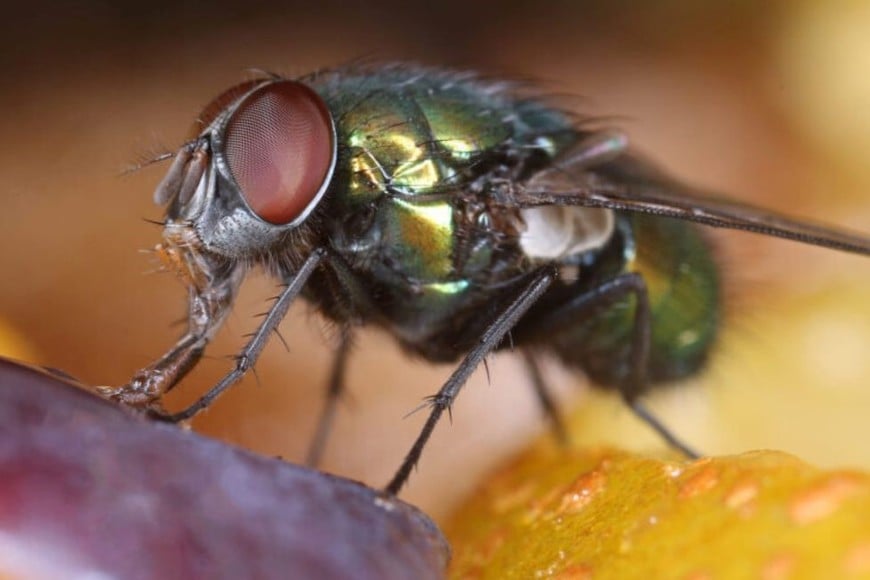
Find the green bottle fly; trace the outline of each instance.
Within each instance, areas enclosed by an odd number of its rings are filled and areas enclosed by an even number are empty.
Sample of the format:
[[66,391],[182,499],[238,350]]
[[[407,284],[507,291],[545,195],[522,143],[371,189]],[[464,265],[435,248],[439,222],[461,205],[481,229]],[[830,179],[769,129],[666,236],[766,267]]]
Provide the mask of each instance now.
[[[386,490],[394,494],[402,487],[441,416],[449,409],[471,372],[495,349],[511,347],[524,351],[542,404],[553,410],[535,361],[539,354],[550,354],[589,375],[599,386],[618,390],[630,409],[675,447],[693,453],[649,413],[638,399],[649,387],[695,374],[703,366],[717,335],[720,316],[720,279],[709,245],[697,224],[743,230],[866,255],[870,253],[869,238],[815,225],[689,189],[664,176],[631,151],[622,133],[597,129],[509,83],[483,79],[474,75],[407,65],[347,67],[294,79],[271,77],[247,81],[225,91],[203,110],[154,195],[168,209],[159,254],[190,286],[188,330],[171,350],[120,388],[103,390],[108,396],[173,421],[191,418],[247,373],[292,302],[301,295],[339,325],[344,339],[335,361],[329,402],[310,457],[319,455],[332,407],[341,391],[350,337],[362,325],[376,325],[394,336],[405,349],[430,361],[459,361],[455,372],[431,399],[431,413],[421,433]],[[159,399],[194,367],[230,308],[250,266],[262,266],[286,286],[239,357],[233,370],[191,407],[170,416],[159,410]]]

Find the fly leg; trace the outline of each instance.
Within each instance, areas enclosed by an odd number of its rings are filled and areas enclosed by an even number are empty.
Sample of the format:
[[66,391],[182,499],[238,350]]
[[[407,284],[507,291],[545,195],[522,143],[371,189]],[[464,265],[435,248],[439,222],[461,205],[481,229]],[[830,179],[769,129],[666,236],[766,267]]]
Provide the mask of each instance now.
[[[619,388],[623,401],[636,416],[656,432],[669,445],[690,459],[697,459],[699,455],[672,432],[642,404],[639,398],[647,384],[647,374],[651,337],[651,314],[647,287],[642,275],[635,273],[629,273],[616,278],[613,282],[620,282],[609,291],[617,299],[624,294],[634,293],[636,299],[635,316],[632,328],[633,332],[630,357],[631,373],[628,381],[621,382]],[[598,288],[603,289],[609,282]]]
[[332,281],[334,285],[328,291],[335,296],[345,297],[338,307],[343,308],[342,316],[347,322],[341,333],[340,342],[334,357],[326,393],[326,399],[316,427],[315,434],[310,444],[306,458],[306,465],[316,467],[321,460],[334,419],[338,404],[345,389],[345,379],[347,362],[352,344],[352,326],[362,324],[357,313],[361,311],[369,312],[377,310],[364,285],[355,275],[341,254],[334,252],[329,253],[329,265],[335,279],[326,278],[327,282]]
[[544,293],[552,283],[556,275],[552,269],[547,268],[539,271],[517,297],[489,326],[480,338],[478,344],[470,350],[451,376],[438,392],[429,399],[431,412],[421,432],[392,479],[385,488],[386,493],[396,496],[407,480],[411,471],[417,463],[428,440],[445,410],[449,412],[452,405],[468,378],[487,354],[497,347],[518,321]]
[[310,445],[306,459],[306,465],[310,467],[316,467],[321,460],[325,446],[334,418],[337,406],[345,387],[345,373],[351,342],[349,331],[342,332],[341,340],[334,358],[327,388],[325,404],[318,421],[315,434]]
[[618,383],[619,392],[624,402],[637,417],[651,428],[671,446],[690,458],[698,458],[698,454],[676,436],[642,404],[639,398],[646,388],[651,338],[651,314],[647,286],[642,276],[637,273],[625,273],[608,280],[585,292],[573,297],[564,304],[546,314],[520,330],[523,336],[537,337],[556,334],[567,329],[581,317],[598,312],[630,295],[635,297],[634,319],[631,329],[631,343],[628,357],[630,366],[628,376]]
[[190,372],[200,359],[206,346],[222,323],[228,313],[241,279],[241,271],[235,271],[201,291],[195,288],[190,289],[188,309],[188,330],[173,348],[152,364],[138,371],[128,383],[119,387],[101,387],[97,390],[101,395],[129,406],[154,409],[160,397],[169,391]]
[[536,357],[534,353],[528,349],[523,349],[523,355],[525,364],[541,408],[550,421],[552,426],[553,432],[558,442],[562,444],[567,444],[569,440],[565,426],[549,389],[545,381]]
[[682,453],[686,457],[690,459],[696,459],[700,458],[700,454],[691,447],[686,444],[673,433],[636,397],[628,397],[623,390],[622,398],[634,414],[656,432],[668,445]]
[[236,367],[222,379],[203,396],[187,408],[175,414],[163,416],[162,419],[171,422],[177,422],[189,419],[213,403],[216,398],[242,378],[247,371],[254,365],[270,337],[286,314],[291,304],[299,294],[311,275],[319,266],[325,255],[325,250],[317,249],[312,252],[289,282],[265,317],[263,321],[241,353],[236,358]]

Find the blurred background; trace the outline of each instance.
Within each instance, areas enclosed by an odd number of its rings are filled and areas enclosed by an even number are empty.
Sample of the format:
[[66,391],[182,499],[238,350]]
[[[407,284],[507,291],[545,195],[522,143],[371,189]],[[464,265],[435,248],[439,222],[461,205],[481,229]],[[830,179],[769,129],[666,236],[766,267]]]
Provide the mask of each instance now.
[[[536,80],[578,114],[612,117],[646,154],[683,180],[779,210],[870,232],[870,4],[859,1],[604,1],[518,2],[323,0],[316,2],[31,2],[5,6],[0,28],[0,111],[0,353],[59,368],[92,385],[122,383],[173,344],[181,330],[172,324],[184,316],[185,290],[171,275],[147,273],[157,266],[143,250],[156,245],[161,232],[142,218],[161,219],[150,197],[166,166],[158,165],[122,177],[125,167],[161,151],[176,149],[202,105],[256,68],[295,75],[357,59],[408,60]],[[820,465],[870,466],[870,359],[870,260],[744,234],[715,236],[728,282],[728,313],[723,341],[707,374],[653,398],[651,404],[679,435],[706,453],[729,453],[758,448],[782,448]],[[280,327],[290,352],[276,342],[268,347],[256,372],[194,422],[196,430],[264,454],[301,462],[319,411],[334,341],[317,316],[300,304]],[[491,384],[476,374],[454,408],[453,424],[442,423],[403,497],[441,517],[482,475],[545,428],[521,365],[507,354],[491,360]],[[406,415],[438,387],[452,369],[406,360],[385,335],[366,331],[349,368],[349,389],[324,461],[327,470],[383,486],[415,437],[425,414]],[[611,397],[590,393],[583,378],[547,368],[569,410],[578,444],[602,441],[649,451],[661,445]],[[195,373],[172,395],[172,406],[189,402],[220,378],[275,287],[274,281],[254,276],[245,287],[232,317]]]

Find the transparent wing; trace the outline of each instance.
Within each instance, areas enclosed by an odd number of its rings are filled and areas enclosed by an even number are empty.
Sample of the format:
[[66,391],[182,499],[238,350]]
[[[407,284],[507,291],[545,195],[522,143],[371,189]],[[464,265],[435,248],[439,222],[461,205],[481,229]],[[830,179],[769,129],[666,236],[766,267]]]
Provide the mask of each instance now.
[[849,231],[779,214],[768,210],[697,191],[672,181],[635,156],[623,154],[599,164],[590,163],[588,151],[571,151],[558,163],[536,174],[525,183],[515,187],[512,201],[521,207],[529,207],[553,205],[594,207],[648,214],[686,220],[716,227],[743,230],[864,255],[870,255],[870,235]]

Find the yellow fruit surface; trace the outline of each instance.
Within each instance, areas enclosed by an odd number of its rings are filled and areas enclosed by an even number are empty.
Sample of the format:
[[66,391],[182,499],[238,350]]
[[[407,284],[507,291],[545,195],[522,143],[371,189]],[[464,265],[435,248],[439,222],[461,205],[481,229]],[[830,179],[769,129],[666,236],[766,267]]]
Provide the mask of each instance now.
[[870,578],[870,475],[856,471],[823,471],[780,452],[757,452],[693,461],[655,459],[613,450],[573,451],[542,442],[494,475],[459,510],[446,531],[454,548],[452,578],[669,578],[700,579],[731,578]]

